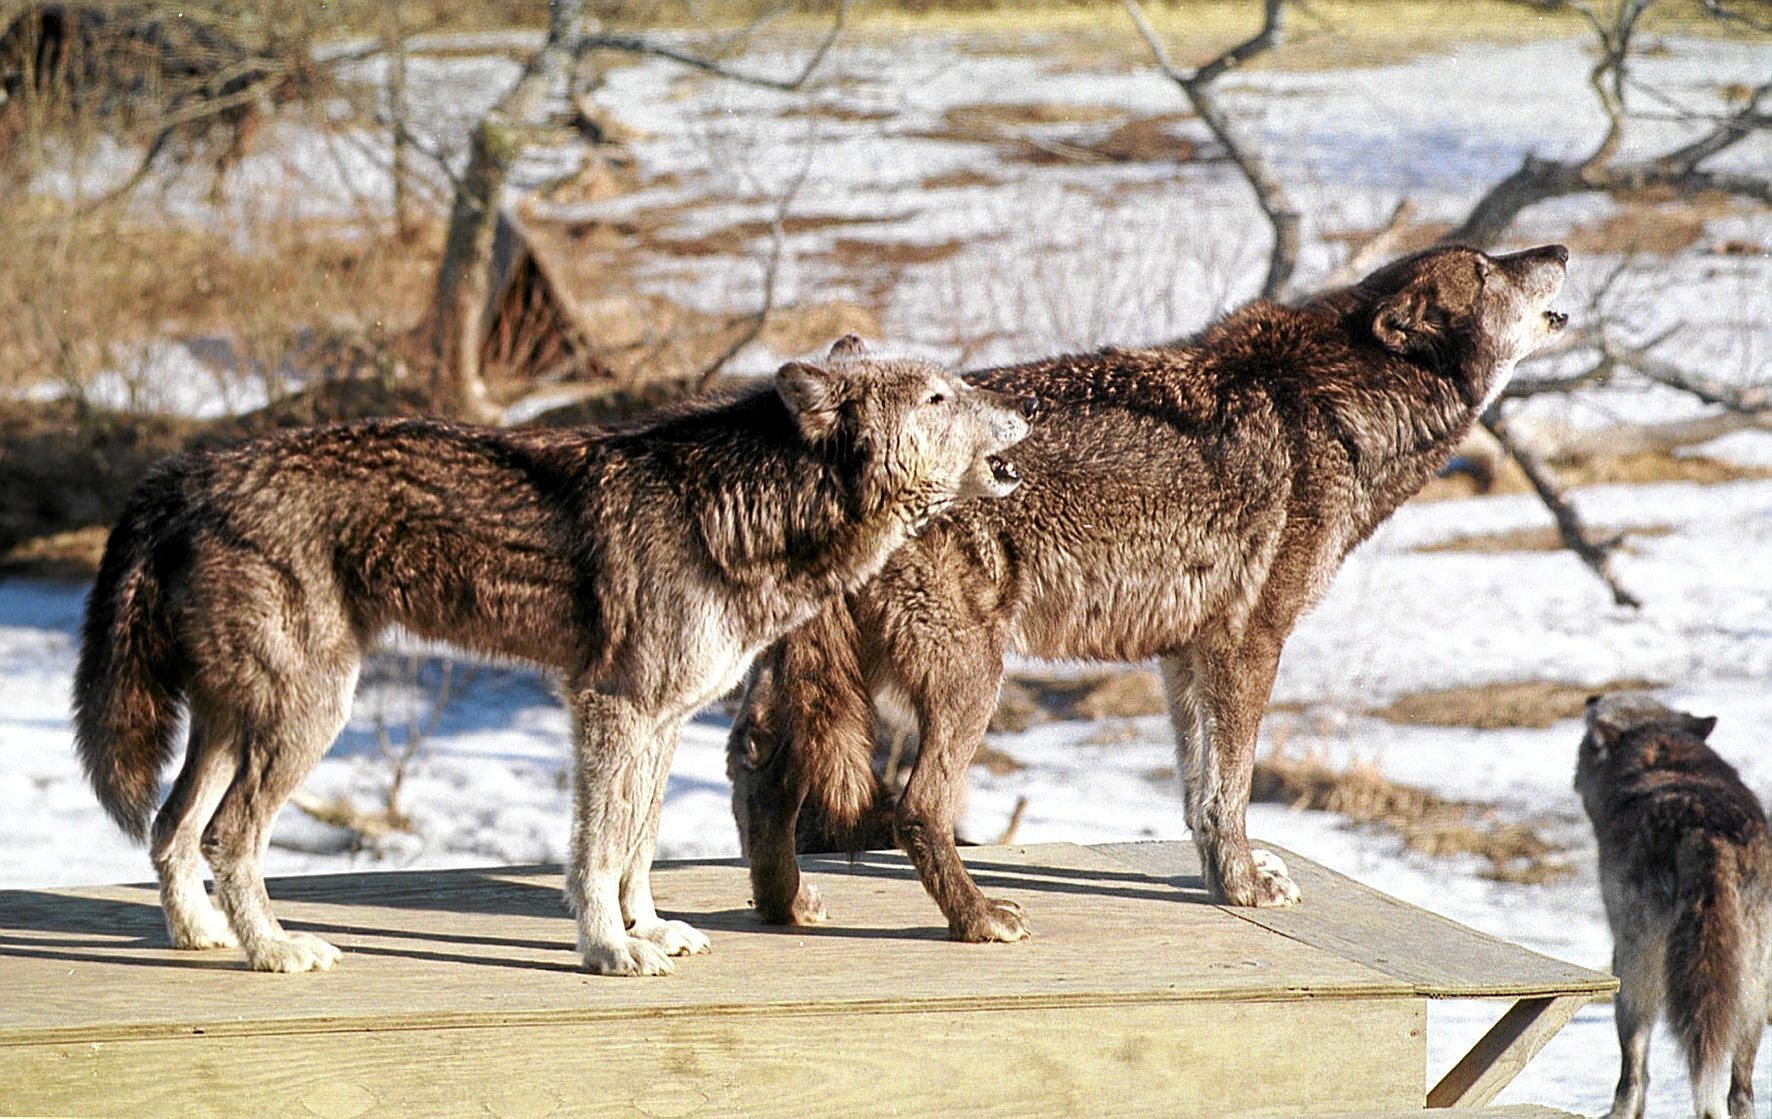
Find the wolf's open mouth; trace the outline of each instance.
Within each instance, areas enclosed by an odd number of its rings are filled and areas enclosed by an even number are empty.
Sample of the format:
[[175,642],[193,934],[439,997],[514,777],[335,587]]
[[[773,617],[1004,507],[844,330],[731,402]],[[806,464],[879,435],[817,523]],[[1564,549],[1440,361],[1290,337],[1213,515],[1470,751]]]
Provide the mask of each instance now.
[[1018,483],[1021,479],[1020,472],[1014,464],[1000,455],[992,454],[987,456],[987,461],[994,479],[999,483],[1008,484]]
[[1550,329],[1554,332],[1561,331],[1566,325],[1568,321],[1568,315],[1562,312],[1551,310],[1544,311],[1544,316]]

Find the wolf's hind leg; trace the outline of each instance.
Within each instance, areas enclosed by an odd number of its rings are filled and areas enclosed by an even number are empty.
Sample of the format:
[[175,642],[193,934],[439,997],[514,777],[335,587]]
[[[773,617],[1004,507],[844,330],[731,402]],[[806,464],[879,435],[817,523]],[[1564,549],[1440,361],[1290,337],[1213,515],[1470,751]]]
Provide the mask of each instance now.
[[1765,1006],[1762,1000],[1757,1018],[1744,1022],[1733,1057],[1730,1086],[1728,1096],[1729,1119],[1753,1119],[1754,1104],[1753,1073],[1765,1017]]
[[669,953],[646,938],[629,935],[623,912],[622,882],[632,853],[643,839],[645,820],[654,792],[651,786],[656,725],[627,699],[585,689],[573,697],[573,715],[575,724],[574,811],[566,884],[567,901],[577,918],[579,950],[588,971],[608,975],[665,975],[675,971]]
[[[996,705],[1002,673],[1002,646],[964,641],[955,634],[944,647],[940,642],[927,643],[919,673],[908,684],[922,733],[918,756],[898,805],[894,829],[896,842],[909,855],[919,877],[947,918],[952,939],[971,942],[1011,942],[1029,938],[1030,930],[1018,903],[984,896],[966,869],[955,845],[954,832],[966,775]],[[931,663],[932,650],[941,648],[952,656]]]
[[681,722],[673,722],[656,735],[651,756],[642,760],[638,768],[644,774],[651,792],[638,791],[641,803],[647,805],[647,813],[632,844],[620,885],[620,901],[624,923],[630,936],[650,941],[672,957],[710,952],[711,944],[707,936],[683,921],[662,919],[657,913],[650,885],[650,868],[656,854],[658,828],[670,765],[678,744]]
[[1608,1119],[1643,1119],[1648,1085],[1648,1055],[1652,1029],[1665,997],[1664,960],[1665,951],[1661,939],[1635,936],[1628,929],[1618,939],[1614,949],[1613,970],[1620,980],[1620,989],[1614,1003],[1615,1021],[1621,1054],[1621,1070]]
[[[357,662],[352,658],[325,664],[310,661],[304,679],[259,682],[269,701],[228,729],[240,744],[241,764],[203,835],[203,850],[215,873],[217,898],[254,970],[288,973],[330,968],[342,954],[334,945],[305,932],[287,932],[273,916],[261,864],[277,812],[328,749],[346,721],[357,677]],[[219,732],[219,719],[205,719],[210,728]]]
[[202,949],[235,946],[238,942],[224,914],[213,905],[205,887],[200,837],[234,776],[240,759],[234,742],[204,734],[202,722],[193,713],[183,766],[153,824],[151,856],[159,877],[163,910],[173,947],[181,949]]

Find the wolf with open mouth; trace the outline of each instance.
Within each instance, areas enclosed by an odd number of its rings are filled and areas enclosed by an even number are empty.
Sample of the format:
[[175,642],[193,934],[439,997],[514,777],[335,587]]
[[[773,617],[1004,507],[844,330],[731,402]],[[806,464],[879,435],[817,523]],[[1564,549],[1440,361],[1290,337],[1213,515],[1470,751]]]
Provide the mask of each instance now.
[[[791,635],[758,661],[728,746],[734,805],[760,914],[768,921],[804,923],[823,919],[823,904],[798,876],[796,832],[867,840],[859,822],[884,816],[959,940],[1020,940],[1028,930],[1020,908],[982,895],[960,861],[952,836],[964,776],[996,703],[1005,655],[1132,662],[1157,657],[1163,670],[1185,788],[1185,810],[1210,888],[1232,905],[1290,906],[1300,895],[1279,859],[1249,846],[1245,826],[1256,738],[1284,642],[1300,616],[1320,598],[1345,556],[1430,478],[1506,385],[1518,361],[1559,334],[1568,320],[1549,306],[1562,287],[1569,253],[1558,244],[1498,257],[1464,246],[1438,247],[1388,265],[1355,284],[1292,306],[1256,302],[1180,344],[1065,356],[977,374],[970,380],[986,389],[1039,396],[1043,419],[1015,453],[1029,480],[1007,500],[966,506],[897,553],[874,580]],[[921,751],[901,797],[887,805],[871,771],[873,703],[895,699],[916,719]]]

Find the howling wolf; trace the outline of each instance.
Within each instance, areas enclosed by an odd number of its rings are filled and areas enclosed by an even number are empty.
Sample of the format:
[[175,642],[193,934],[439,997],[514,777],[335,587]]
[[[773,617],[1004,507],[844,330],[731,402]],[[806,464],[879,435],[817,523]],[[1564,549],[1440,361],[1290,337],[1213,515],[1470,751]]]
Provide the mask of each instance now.
[[1602,897],[1615,941],[1613,969],[1621,984],[1615,1005],[1622,1068],[1609,1119],[1640,1119],[1644,1116],[1649,1036],[1663,1006],[1686,1056],[1698,1119],[1751,1119],[1755,1055],[1768,1012],[1768,984],[1772,971],[1772,842],[1762,807],[1734,770],[1705,743],[1717,720],[1670,710],[1642,695],[1624,694],[1589,699],[1574,783],[1597,834]]
[[[190,718],[184,765],[153,824],[151,848],[173,944],[190,949],[239,943],[255,970],[294,971],[330,967],[339,950],[311,935],[286,932],[271,914],[260,863],[275,814],[345,725],[363,652],[391,626],[483,654],[520,659],[553,670],[573,716],[575,802],[566,890],[586,968],[604,974],[668,974],[672,956],[706,951],[708,938],[686,924],[657,916],[648,881],[666,775],[684,719],[735,685],[758,651],[874,573],[893,550],[959,501],[1010,494],[1020,477],[1004,453],[1029,431],[1022,404],[917,362],[869,360],[850,336],[821,364],[787,363],[770,384],[719,403],[697,403],[634,427],[603,432],[493,430],[420,420],[373,421],[279,433],[226,449],[168,459],[143,479],[112,532],[87,607],[73,695],[77,750],[101,802],[125,832],[143,837],[183,711]],[[203,888],[202,858],[214,869],[216,909]]]
[[1257,302],[1179,345],[1061,357],[976,375],[979,386],[1040,396],[1043,419],[1017,453],[1030,479],[1011,499],[964,507],[896,554],[869,585],[824,612],[760,660],[728,745],[735,807],[759,913],[768,921],[817,921],[823,906],[800,880],[793,854],[802,806],[820,834],[840,835],[873,810],[872,700],[884,696],[907,708],[920,726],[921,752],[894,812],[894,832],[959,940],[1016,940],[1027,934],[1020,910],[982,895],[960,861],[951,834],[964,775],[996,702],[1005,654],[1107,660],[1160,658],[1175,730],[1187,815],[1210,887],[1233,905],[1291,905],[1299,895],[1279,859],[1249,847],[1245,827],[1256,736],[1285,637],[1326,588],[1344,556],[1433,474],[1505,385],[1517,361],[1555,335],[1567,319],[1548,307],[1563,283],[1567,250],[1552,245],[1497,258],[1466,247],[1441,247],[1389,265],[1356,284],[1293,307]]

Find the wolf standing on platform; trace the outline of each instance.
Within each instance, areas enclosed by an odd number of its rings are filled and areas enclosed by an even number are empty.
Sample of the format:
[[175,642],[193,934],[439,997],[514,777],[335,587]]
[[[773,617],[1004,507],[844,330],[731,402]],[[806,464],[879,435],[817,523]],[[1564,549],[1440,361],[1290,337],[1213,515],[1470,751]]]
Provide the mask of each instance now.
[[1641,1119],[1646,1105],[1648,1044],[1653,1026],[1663,1007],[1686,1056],[1698,1119],[1748,1119],[1752,1115],[1754,1059],[1768,1012],[1768,983],[1772,976],[1772,846],[1763,809],[1732,767],[1705,743],[1717,720],[1674,711],[1638,694],[1590,698],[1574,783],[1598,836],[1600,887],[1615,942],[1613,969],[1621,983],[1614,1009],[1623,1063],[1609,1119]]
[[[867,360],[851,335],[821,365],[787,363],[769,385],[716,404],[694,403],[646,424],[607,432],[494,430],[421,420],[373,421],[278,433],[231,448],[170,458],[140,483],[112,533],[88,603],[74,688],[76,748],[102,804],[129,835],[144,836],[182,712],[190,718],[184,765],[153,824],[151,848],[173,944],[184,949],[240,944],[254,969],[291,972],[331,966],[340,952],[316,936],[286,932],[271,914],[260,865],[275,814],[345,725],[363,652],[388,628],[553,669],[572,714],[575,747],[574,816],[566,887],[586,968],[604,974],[668,974],[672,956],[707,950],[703,933],[657,915],[648,882],[666,776],[683,720],[734,685],[757,651],[875,572],[895,548],[956,501],[1011,493],[1020,476],[1002,454],[1028,432],[1022,406],[917,362]],[[216,909],[203,887],[202,860],[214,868]]]
[[1563,284],[1568,252],[1555,244],[1500,257],[1452,245],[1391,263],[1355,285],[1291,306],[1255,302],[1180,345],[1073,355],[976,374],[979,386],[1041,397],[1042,423],[1017,451],[1030,479],[1012,498],[961,509],[894,555],[875,580],[799,629],[761,659],[728,743],[735,806],[759,912],[767,920],[806,923],[824,916],[818,897],[801,882],[793,854],[803,806],[825,835],[845,835],[877,805],[871,718],[876,695],[899,701],[918,721],[920,753],[894,812],[894,833],[959,940],[1016,940],[1029,934],[1019,907],[984,896],[965,869],[952,836],[966,772],[997,701],[1005,656],[1161,661],[1191,827],[1209,888],[1233,905],[1288,906],[1300,897],[1280,860],[1249,845],[1245,825],[1257,732],[1286,637],[1325,590],[1345,556],[1426,482],[1505,386],[1519,360],[1557,335],[1567,319],[1549,307]]

